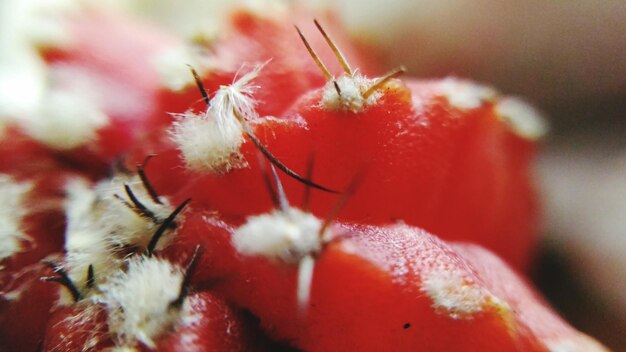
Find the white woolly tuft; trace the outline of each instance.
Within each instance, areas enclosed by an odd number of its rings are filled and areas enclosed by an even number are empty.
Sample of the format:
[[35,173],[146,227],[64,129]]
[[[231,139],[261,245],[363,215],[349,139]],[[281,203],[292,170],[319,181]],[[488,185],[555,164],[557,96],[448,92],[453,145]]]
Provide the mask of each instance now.
[[459,109],[466,110],[474,109],[480,107],[484,102],[492,100],[497,96],[497,91],[490,87],[477,84],[470,81],[450,77],[441,81],[440,85],[441,93],[448,101],[450,105]]
[[29,182],[17,182],[11,176],[4,174],[0,174],[0,202],[1,206],[0,211],[0,261],[4,259],[12,256],[22,250],[22,241],[29,239],[22,224],[23,218],[27,215],[28,211],[25,202],[25,198],[32,189],[33,185]]
[[24,128],[35,139],[55,149],[63,150],[72,149],[95,140],[97,136],[97,130],[109,123],[109,118],[93,101],[89,96],[80,92],[68,91],[58,89],[49,91],[41,104],[40,109],[35,116],[30,116],[23,121]]
[[18,118],[36,114],[45,96],[48,77],[46,64],[39,53],[42,45],[46,47],[62,47],[71,42],[71,34],[66,25],[68,17],[77,13],[81,7],[78,2],[70,0],[6,0],[0,2],[0,59],[0,115]]
[[[362,111],[366,106],[374,104],[381,94],[379,92],[375,92],[366,99],[362,96],[366,91],[375,81],[370,79],[356,72],[351,77],[344,74],[337,78],[329,80],[324,87],[323,91],[322,104],[325,108],[335,111],[339,110],[355,112]],[[341,94],[337,92],[334,82],[336,82],[340,90]]]
[[83,292],[86,288],[87,273],[89,265],[93,265],[98,283],[110,273],[119,267],[120,262],[113,254],[106,240],[106,231],[100,224],[98,220],[102,212],[97,205],[97,196],[88,183],[81,179],[76,179],[69,182],[66,187],[67,199],[65,205],[66,220],[65,247],[66,252],[65,269],[77,288]]
[[180,309],[171,305],[178,298],[184,275],[182,269],[167,261],[152,257],[134,257],[128,261],[128,267],[126,271],[118,271],[104,284],[100,288],[102,293],[97,297],[98,301],[106,306],[109,314],[108,322],[110,331],[114,336],[119,345],[132,346],[140,342],[151,348],[155,347],[155,339],[161,334],[172,328],[183,319],[185,312],[185,305]]
[[258,76],[258,74],[269,61],[262,64],[257,65],[250,71],[240,78],[235,77],[234,81],[231,85],[225,86],[221,86],[210,101],[210,106],[207,110],[213,114],[221,127],[225,122],[225,120],[235,118],[232,113],[236,111],[247,121],[254,122],[259,117],[255,109],[256,103],[252,96],[259,87],[250,83]]
[[429,296],[433,303],[433,308],[444,310],[453,318],[464,318],[476,313],[480,312],[488,305],[496,305],[503,306],[505,303],[477,284],[468,277],[463,277],[458,273],[442,270],[436,270],[430,273],[423,279],[422,286],[422,290]]
[[246,223],[235,230],[232,239],[234,246],[239,253],[252,256],[262,256],[271,260],[281,260],[290,264],[298,264],[298,274],[296,296],[300,311],[304,312],[309,301],[315,263],[314,255],[322,249],[323,236],[319,236],[322,228],[322,222],[316,217],[310,213],[304,212],[296,208],[288,207],[283,210],[276,210],[270,213],[249,217]]
[[[118,197],[133,205],[125,191],[124,185],[128,185],[138,200],[155,215],[158,220],[165,220],[174,209],[165,197],[160,197],[161,204],[154,202],[142,184],[139,176],[117,176],[112,179],[103,181],[97,184],[95,189],[103,211],[99,221],[106,229],[110,245],[115,247],[126,246],[134,246],[144,251],[159,225],[150,219],[140,215],[123,204]],[[157,249],[161,249],[167,246],[172,238],[166,233],[158,242]]]
[[177,116],[177,120],[174,124],[171,133],[172,140],[176,143],[183,156],[186,166],[190,169],[196,171],[226,172],[233,168],[245,165],[239,152],[241,146],[245,141],[240,123],[235,119],[225,120],[221,126],[218,120],[207,113],[199,116],[191,113]]
[[244,225],[235,230],[232,240],[235,247],[242,254],[254,256],[263,256],[269,259],[279,259],[289,263],[297,263],[305,256],[318,252],[321,248],[320,232],[322,224],[320,220],[313,215],[294,208],[289,208],[285,210],[276,210],[270,213],[249,217]]
[[258,87],[250,83],[257,76],[266,63],[256,66],[249,72],[239,79],[235,78],[235,82],[227,86],[221,86],[210,101],[209,107],[205,113],[199,115],[189,112],[178,116],[170,132],[172,140],[177,144],[188,168],[197,171],[226,172],[233,168],[246,166],[239,151],[241,146],[245,142],[242,122],[236,117],[235,112],[246,122],[257,122],[259,117],[255,109],[256,103],[252,96]]
[[495,107],[495,112],[497,116],[510,126],[512,130],[520,136],[530,140],[536,140],[542,137],[547,133],[548,129],[547,123],[536,109],[521,99],[513,97],[507,97],[499,101]]
[[[82,292],[86,289],[87,272],[89,265],[93,265],[97,284],[103,283],[106,277],[121,266],[125,255],[124,248],[134,248],[139,251],[144,251],[159,225],[151,219],[141,216],[126,206],[116,195],[132,204],[124,190],[124,184],[129,185],[137,199],[153,212],[157,219],[164,220],[173,210],[165,198],[160,199],[163,204],[155,203],[149,196],[137,176],[118,176],[110,180],[102,181],[92,188],[86,181],[79,179],[69,182],[65,189],[68,195],[65,205],[67,223],[65,248],[67,252],[65,266],[69,276]],[[157,249],[163,249],[171,239],[171,231],[163,236],[157,245]]]

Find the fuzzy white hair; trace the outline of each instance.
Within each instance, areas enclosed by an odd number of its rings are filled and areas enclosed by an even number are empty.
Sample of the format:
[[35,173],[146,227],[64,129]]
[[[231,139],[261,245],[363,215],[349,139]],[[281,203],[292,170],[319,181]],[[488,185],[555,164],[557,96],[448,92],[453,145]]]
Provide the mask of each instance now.
[[30,136],[52,148],[60,150],[69,150],[97,140],[97,131],[110,123],[110,119],[87,92],[58,89],[51,89],[45,96],[40,106],[40,110],[35,115],[26,117],[21,121],[24,128]]
[[[139,177],[124,175],[100,182],[93,187],[84,179],[76,179],[69,182],[66,187],[68,197],[65,204],[67,222],[65,248],[67,253],[64,267],[79,290],[85,291],[88,269],[92,264],[97,284],[103,283],[110,274],[122,265],[125,253],[121,250],[125,247],[132,248],[144,252],[159,224],[129,208],[125,203],[132,205],[125,192],[124,185],[128,185],[137,199],[149,209],[158,220],[164,220],[172,212],[172,208],[164,197],[159,198],[160,204],[154,201],[140,184]],[[158,242],[157,249],[163,249],[172,237],[167,234]]]
[[432,301],[432,306],[436,309],[444,311],[451,317],[456,319],[463,318],[468,318],[486,309],[486,307],[498,307],[503,311],[509,311],[510,309],[506,303],[494,295],[487,289],[468,275],[444,269],[431,271],[422,278],[422,291],[425,292]]
[[247,166],[240,153],[240,147],[245,141],[243,123],[259,121],[259,116],[256,110],[256,101],[252,96],[259,87],[252,83],[266,63],[254,66],[255,67],[240,78],[235,77],[234,82],[230,85],[221,86],[210,101],[209,106],[203,114],[196,114],[190,111],[179,115],[173,115],[177,118],[170,132],[171,138],[178,147],[188,168],[195,171],[226,172],[233,168]]
[[294,208],[290,207],[284,210],[276,210],[270,213],[249,217],[246,223],[235,230],[232,240],[235,247],[242,254],[255,256],[263,256],[269,259],[279,259],[289,263],[298,262],[302,257],[319,251],[322,245],[319,233],[322,225],[321,221],[313,215]]
[[179,296],[184,274],[181,268],[167,261],[153,257],[136,257],[128,260],[127,270],[119,270],[100,286],[101,294],[96,298],[98,302],[105,305],[109,314],[108,323],[110,331],[113,335],[118,345],[127,346],[133,346],[139,341],[151,349],[155,348],[155,339],[181,321],[186,313],[186,305],[179,307],[173,305]]
[[530,140],[537,140],[544,136],[548,131],[548,124],[539,111],[523,100],[515,97],[505,97],[498,102],[495,106],[495,114],[510,127],[517,135]]
[[89,265],[92,265],[99,281],[117,268],[121,264],[112,252],[106,241],[106,230],[99,225],[98,219],[101,215],[101,210],[97,205],[97,195],[91,188],[88,182],[82,179],[74,179],[69,182],[66,187],[67,198],[65,204],[66,221],[65,244],[66,255],[64,267],[76,287],[83,293],[86,289],[87,276]]
[[[107,239],[110,244],[117,247],[124,246],[134,246],[141,250],[145,250],[153,234],[159,226],[154,220],[164,221],[174,209],[166,197],[159,197],[159,202],[155,202],[142,184],[138,176],[122,175],[100,182],[96,185],[95,190],[103,209],[100,221],[103,227],[107,228]],[[155,219],[150,219],[127,206],[123,202],[133,205],[125,191],[125,186],[129,187],[132,193],[143,205],[153,213]],[[157,249],[163,249],[169,242],[172,237],[165,234],[157,245]]]
[[381,94],[377,91],[365,98],[364,94],[367,90],[375,81],[364,76],[356,70],[351,76],[344,74],[335,79],[329,80],[323,88],[322,106],[330,110],[335,111],[339,110],[344,111],[350,111],[355,113],[361,111],[366,107],[375,103]]
[[321,220],[311,214],[292,207],[286,207],[285,209],[277,210],[270,213],[249,217],[246,223],[234,231],[232,242],[239,253],[251,256],[262,256],[271,260],[280,260],[289,264],[298,264],[298,275],[296,296],[301,311],[305,308],[309,301],[315,262],[314,256],[322,249],[323,239],[320,233],[323,227]]
[[440,89],[441,93],[447,100],[449,104],[458,109],[465,110],[475,109],[481,106],[484,102],[493,100],[497,97],[498,92],[490,86],[480,85],[471,81],[459,79],[452,77],[444,78],[440,83]]
[[22,250],[22,241],[29,239],[26,233],[22,222],[28,211],[25,201],[27,196],[32,189],[33,185],[31,182],[17,182],[10,175],[0,174],[0,204],[2,204],[0,211],[0,260],[10,257]]
[[245,165],[239,152],[241,146],[245,141],[240,123],[236,119],[227,120],[225,124],[220,125],[218,119],[207,116],[208,113],[197,115],[189,112],[183,115],[177,116],[177,121],[174,122],[171,134],[173,140],[177,145],[182,154],[187,168],[196,171],[207,171],[221,173]]

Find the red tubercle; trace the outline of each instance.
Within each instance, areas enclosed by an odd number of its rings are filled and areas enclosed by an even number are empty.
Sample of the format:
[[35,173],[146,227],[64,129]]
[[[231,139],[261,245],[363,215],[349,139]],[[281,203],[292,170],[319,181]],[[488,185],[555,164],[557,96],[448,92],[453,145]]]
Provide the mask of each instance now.
[[[265,121],[254,126],[254,133],[277,159],[300,175],[307,175],[309,159],[314,159],[311,181],[340,192],[362,174],[358,187],[338,216],[342,220],[376,224],[388,224],[399,220],[422,227],[447,239],[474,241],[496,251],[520,270],[526,268],[536,243],[537,215],[534,192],[529,173],[529,163],[534,153],[534,144],[511,132],[493,111],[493,103],[485,102],[473,109],[460,109],[448,103],[437,82],[407,81],[406,87],[400,83],[384,89],[376,102],[361,112],[330,111],[321,104],[323,90],[315,90],[304,96],[286,114],[282,121]],[[259,150],[248,140],[241,151],[249,167],[232,170],[224,175],[187,176],[185,183],[171,179],[173,183],[181,185],[181,193],[192,197],[197,204],[218,211],[225,216],[254,215],[270,210],[272,206],[259,164]],[[309,207],[312,212],[322,218],[329,214],[339,196],[312,189]],[[304,184],[281,175],[289,199],[295,207],[303,206]]]
[[189,208],[177,222],[176,236],[170,245],[162,251],[159,255],[179,265],[186,265],[197,248],[201,248],[202,253],[191,280],[191,286],[206,289],[210,289],[220,285],[223,281],[238,280],[235,270],[236,264],[236,254],[231,244],[232,226],[214,213],[198,210],[192,203]]
[[157,342],[156,349],[160,351],[235,351],[271,351],[275,347],[258,329],[253,319],[226,303],[224,299],[206,291],[194,293],[185,299],[189,308],[186,316],[173,331],[162,337]]
[[[409,350],[419,347],[431,350],[444,349],[475,351],[488,349],[511,350],[540,350],[534,336],[524,333],[518,336],[508,331],[508,318],[496,308],[489,307],[467,319],[454,319],[435,310],[424,292],[420,291],[421,272],[429,269],[429,262],[437,266],[448,265],[451,272],[458,270],[466,274],[466,261],[439,240],[418,229],[379,228],[371,226],[331,226],[335,240],[316,258],[310,302],[301,311],[296,300],[297,270],[295,266],[258,257],[247,257],[232,251],[227,241],[228,233],[217,234],[205,223],[193,229],[194,234],[204,233],[203,243],[215,254],[218,247],[220,257],[233,255],[228,265],[206,264],[214,276],[225,275],[225,279],[215,281],[213,288],[239,306],[250,310],[260,318],[264,330],[274,339],[291,341],[296,346],[309,350],[335,350],[356,349],[365,351],[391,347],[396,350]],[[412,257],[413,251],[422,251],[418,248],[425,248],[421,257]],[[450,334],[454,334],[458,339],[449,340]]]

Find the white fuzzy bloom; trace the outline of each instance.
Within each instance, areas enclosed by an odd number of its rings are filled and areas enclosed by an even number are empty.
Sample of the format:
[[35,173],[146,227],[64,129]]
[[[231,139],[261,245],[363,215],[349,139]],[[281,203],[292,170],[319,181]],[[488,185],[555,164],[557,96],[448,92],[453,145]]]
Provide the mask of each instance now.
[[246,223],[235,230],[232,240],[237,251],[243,254],[253,256],[263,256],[269,259],[279,259],[289,263],[297,263],[305,256],[318,252],[322,246],[322,240],[320,234],[322,224],[320,220],[313,215],[294,208],[288,208],[284,210],[276,210],[270,213],[249,217]]
[[131,346],[141,342],[150,348],[154,348],[156,338],[182,320],[185,313],[185,304],[181,309],[171,305],[178,298],[184,275],[181,268],[167,261],[153,257],[133,257],[128,262],[128,267],[126,271],[119,270],[104,284],[100,286],[101,294],[95,299],[107,307],[109,315],[108,321],[109,329],[115,338],[118,345]]
[[[67,223],[65,247],[67,253],[65,263],[68,274],[80,290],[85,290],[89,265],[93,265],[97,284],[103,283],[109,275],[123,265],[124,247],[137,249],[139,251],[145,250],[159,224],[150,219],[140,215],[127,207],[117,196],[132,205],[124,189],[124,183],[129,186],[139,201],[152,211],[157,219],[164,220],[173,210],[165,198],[161,198],[162,204],[155,203],[142,186],[137,176],[118,176],[110,180],[101,181],[92,188],[85,180],[77,179],[69,182],[65,189],[68,195],[65,205]],[[156,246],[158,250],[167,245],[171,237],[166,233]]]
[[55,149],[62,150],[72,149],[97,139],[97,130],[110,123],[109,117],[100,109],[89,95],[84,92],[58,89],[53,89],[43,98],[39,109],[35,114],[24,119],[23,124],[26,131],[35,139]]
[[441,81],[440,86],[441,93],[448,101],[450,105],[459,109],[466,110],[474,109],[480,107],[484,102],[492,100],[497,96],[497,91],[489,86],[480,85],[470,81],[450,77]]
[[436,270],[432,272],[429,272],[422,282],[422,289],[432,301],[432,306],[437,309],[444,310],[453,318],[462,318],[471,316],[476,313],[483,311],[486,306],[492,306],[496,305],[506,309],[506,304],[471,279],[465,275],[447,270]]
[[548,124],[537,110],[521,99],[513,97],[502,98],[496,105],[495,110],[496,115],[508,125],[516,133],[520,136],[530,140],[536,140],[544,136],[548,130]]
[[252,85],[251,81],[258,76],[259,72],[265,64],[256,66],[249,72],[239,79],[235,78],[234,84],[226,86],[221,86],[210,101],[210,105],[205,113],[199,115],[191,112],[176,116],[177,120],[170,132],[172,140],[177,144],[189,169],[197,171],[226,172],[233,168],[246,166],[239,149],[245,141],[243,127],[236,114],[246,122],[256,122],[259,118],[258,114],[255,109],[256,103],[252,96],[258,86]]
[[249,217],[244,225],[235,230],[232,240],[237,251],[242,254],[252,256],[262,256],[271,260],[281,260],[287,263],[298,265],[298,274],[296,296],[300,310],[304,311],[309,301],[315,263],[314,255],[322,249],[323,238],[320,234],[322,223],[318,218],[311,214],[289,206],[286,210],[276,210],[270,213]]
[[25,202],[25,198],[32,189],[33,185],[29,182],[17,182],[11,176],[4,174],[0,174],[0,202],[1,206],[0,211],[0,261],[22,251],[22,241],[29,240],[22,222],[28,211]]
[[[366,99],[363,95],[375,82],[375,80],[369,79],[356,71],[352,76],[343,74],[337,78],[329,80],[326,84],[323,89],[322,105],[327,109],[335,111],[339,110],[355,112],[361,111],[366,107],[375,103],[382,93],[375,92]],[[339,89],[339,93],[335,85],[335,81]]]
[[253,94],[260,87],[252,84],[252,82],[259,74],[259,73],[268,62],[254,66],[254,68],[239,79],[235,76],[234,81],[231,85],[221,86],[210,101],[210,105],[208,111],[213,113],[220,125],[225,124],[225,121],[234,118],[233,112],[236,111],[247,121],[254,122],[259,117],[255,109],[257,103],[253,98]]
[[67,199],[65,203],[66,222],[65,245],[66,254],[64,266],[68,274],[78,289],[82,291],[86,288],[87,273],[89,265],[93,265],[98,282],[120,266],[120,261],[114,256],[106,240],[106,230],[100,226],[99,220],[102,211],[97,205],[97,195],[91,188],[87,181],[80,179],[76,179],[69,182],[66,187]]
[[[124,246],[134,246],[141,250],[145,250],[153,234],[160,224],[151,219],[141,215],[124,204],[121,200],[133,205],[123,186],[128,185],[135,196],[159,221],[166,219],[174,209],[165,197],[159,197],[160,203],[155,202],[149,195],[138,176],[121,175],[98,183],[95,188],[102,211],[99,221],[106,230],[107,234],[107,239],[111,246],[117,247]],[[162,249],[168,244],[171,237],[166,233],[158,242],[157,249]]]
[[70,0],[5,0],[0,2],[0,59],[0,115],[4,116],[21,117],[36,114],[46,93],[46,86],[48,78],[46,64],[40,56],[39,47],[61,47],[71,42],[71,36],[65,25],[67,18],[76,13],[80,7],[79,2]]
[[226,172],[233,168],[243,166],[242,156],[239,151],[241,146],[245,141],[240,123],[234,119],[226,121],[226,126],[220,125],[218,120],[208,113],[197,115],[190,113],[178,116],[171,131],[171,137],[177,145],[183,156],[186,166],[190,169],[195,171]]
[[93,96],[98,89],[92,85],[83,90],[79,87],[57,87],[58,78],[51,68],[40,56],[41,47],[62,47],[70,45],[73,39],[69,26],[71,17],[81,13],[84,3],[70,0],[9,0],[0,3],[0,82],[0,116],[4,119],[10,118],[17,121],[30,136],[52,148],[62,150],[72,149],[93,141],[99,128],[109,123],[109,118],[102,110]]

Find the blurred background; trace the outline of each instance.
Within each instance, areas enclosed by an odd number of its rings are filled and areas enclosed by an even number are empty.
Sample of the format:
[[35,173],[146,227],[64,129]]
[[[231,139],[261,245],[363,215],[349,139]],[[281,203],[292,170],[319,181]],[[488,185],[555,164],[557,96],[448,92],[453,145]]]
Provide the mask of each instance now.
[[[525,0],[318,0],[300,1],[298,5],[334,12],[375,60],[390,68],[402,64],[408,68],[410,75],[423,78],[435,78],[453,75],[472,79],[496,87],[504,94],[522,96],[543,111],[551,126],[551,133],[544,141],[537,161],[536,176],[544,207],[543,241],[532,278],[554,306],[576,327],[596,337],[616,351],[626,351],[626,191],[626,0],[584,0],[562,1]],[[116,7],[150,21],[155,21],[184,36],[218,31],[230,8],[242,3],[249,7],[266,8],[269,1],[171,0],[83,0],[93,5]],[[79,0],[0,0],[0,90],[11,90],[12,94],[1,94],[18,110],[20,101],[33,96],[36,86],[13,84],[17,80],[22,83],[34,80],[38,65],[16,44],[19,34],[14,29],[31,26],[23,17],[34,6],[45,12],[60,6],[70,7]],[[49,33],[38,27],[32,34],[44,42]]]

